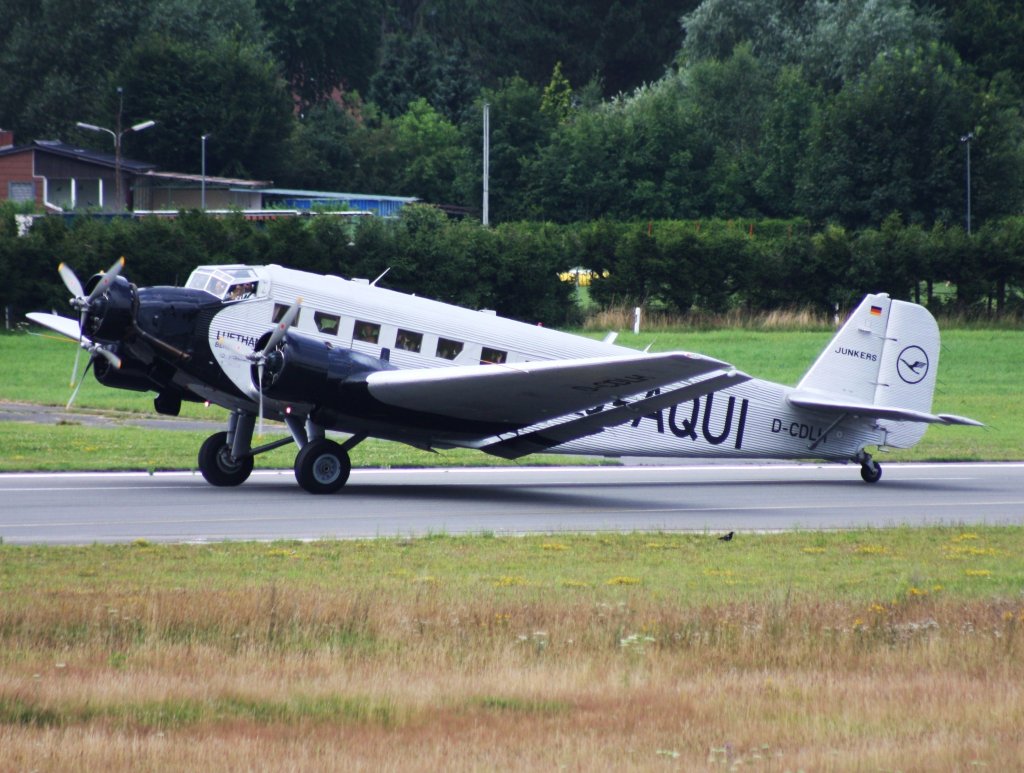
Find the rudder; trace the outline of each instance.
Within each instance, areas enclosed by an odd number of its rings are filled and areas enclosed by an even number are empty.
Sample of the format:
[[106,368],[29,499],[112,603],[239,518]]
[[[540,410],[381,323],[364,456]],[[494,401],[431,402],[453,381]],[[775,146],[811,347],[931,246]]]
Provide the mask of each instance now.
[[[905,409],[926,414],[931,411],[940,347],[939,330],[934,318],[927,309],[917,304],[890,299],[886,294],[867,295],[799,383],[798,390],[835,398],[842,402]],[[878,424],[886,430],[885,446],[905,448],[914,445],[926,431],[926,425],[918,422],[879,419]]]

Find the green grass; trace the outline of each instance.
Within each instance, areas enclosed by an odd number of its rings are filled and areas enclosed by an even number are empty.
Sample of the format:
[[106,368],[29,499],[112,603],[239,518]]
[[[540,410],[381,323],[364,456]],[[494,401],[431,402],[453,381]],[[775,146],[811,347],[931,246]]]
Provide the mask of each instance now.
[[[1024,458],[1024,413],[1019,408],[1024,372],[1024,332],[1009,330],[956,330],[946,331],[935,399],[935,411],[965,415],[987,423],[987,428],[932,427],[916,448],[885,455],[890,460],[1014,460]],[[122,427],[110,429],[76,425],[54,426],[0,423],[0,440],[6,452],[0,458],[0,470],[109,469],[194,469],[197,449],[209,432],[171,432]],[[657,351],[684,349],[716,356],[755,376],[794,385],[832,336],[830,332],[762,332],[747,330],[722,330],[709,332],[621,334],[620,344]],[[75,347],[51,338],[25,335],[4,335],[0,337],[0,361],[10,365],[0,372],[0,399],[62,406],[70,394],[68,384]],[[495,464],[506,463],[475,451],[454,451],[433,455],[394,443],[367,440],[352,455],[356,467]],[[152,416],[152,394],[105,388],[89,375],[79,392],[76,408]],[[185,403],[183,417],[225,422],[226,412],[221,408]],[[257,457],[258,467],[290,467],[294,457],[293,446]],[[527,457],[522,463],[538,464],[564,462],[565,457]]]
[[[202,442],[213,432],[223,428],[216,424],[208,431],[174,430],[156,430],[131,426],[93,427],[70,423],[50,425],[0,421],[0,446],[5,450],[0,459],[0,472],[80,470],[139,470],[144,471],[197,470],[197,453]],[[461,467],[474,466],[557,465],[566,463],[566,457],[547,454],[530,456],[527,461],[509,461],[466,449],[452,449],[428,452],[398,443],[367,439],[353,453],[353,465],[360,467],[380,468]],[[256,469],[287,469],[293,466],[296,450],[293,444],[256,456]],[[267,434],[255,439],[255,443],[267,443],[286,436],[284,430],[268,428]],[[577,457],[570,461],[575,464],[594,464],[611,463],[601,459]]]
[[1024,527],[951,526],[741,535],[724,544],[713,534],[688,533],[574,534],[516,537],[434,535],[422,538],[303,542],[231,543],[203,546],[154,544],[142,539],[131,544],[74,547],[0,546],[0,589],[14,604],[27,593],[47,595],[113,593],[130,596],[163,590],[233,592],[255,587],[308,591],[343,588],[351,598],[385,596],[410,600],[426,593],[436,601],[489,597],[495,602],[567,599],[608,603],[637,596],[692,607],[796,594],[846,602],[900,603],[929,596],[965,599],[1000,597],[1016,600],[1024,583]]

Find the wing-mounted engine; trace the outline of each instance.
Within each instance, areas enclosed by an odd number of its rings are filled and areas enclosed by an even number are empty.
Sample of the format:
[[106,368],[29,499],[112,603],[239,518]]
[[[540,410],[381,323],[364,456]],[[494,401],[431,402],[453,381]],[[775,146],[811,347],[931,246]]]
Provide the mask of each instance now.
[[[262,391],[267,397],[284,402],[314,403],[323,406],[333,406],[339,398],[339,390],[344,383],[363,382],[370,373],[396,369],[389,362],[345,348],[336,347],[324,341],[289,329],[279,347],[266,354],[262,379]],[[255,363],[252,368],[253,383],[260,384]],[[265,343],[262,338],[256,349],[262,349]]]

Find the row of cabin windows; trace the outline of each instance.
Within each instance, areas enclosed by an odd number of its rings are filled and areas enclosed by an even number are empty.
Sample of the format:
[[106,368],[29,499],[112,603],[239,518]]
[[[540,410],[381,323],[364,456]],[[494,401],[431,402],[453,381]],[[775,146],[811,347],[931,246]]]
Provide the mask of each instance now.
[[[396,334],[395,349],[422,354],[424,333],[398,329]],[[357,320],[353,329],[353,341],[375,345],[379,343],[381,324]],[[454,361],[463,350],[464,342],[438,337],[433,357]],[[341,316],[315,311],[313,320],[319,333],[331,335],[339,335]],[[480,364],[501,364],[507,362],[508,352],[490,347],[482,347]],[[276,324],[282,320],[289,306],[275,303],[271,321]],[[301,316],[301,309],[295,319],[293,324],[297,325]]]

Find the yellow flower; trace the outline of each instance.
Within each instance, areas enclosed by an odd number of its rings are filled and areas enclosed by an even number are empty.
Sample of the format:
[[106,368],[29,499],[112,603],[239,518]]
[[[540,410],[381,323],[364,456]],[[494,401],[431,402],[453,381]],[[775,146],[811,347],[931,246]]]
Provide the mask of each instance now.
[[616,576],[606,581],[605,585],[635,585],[641,582],[640,578],[625,576]]

